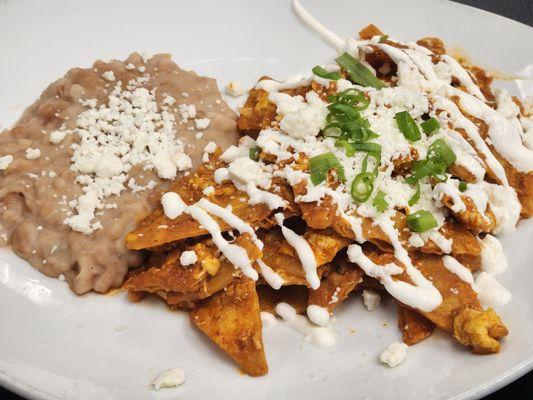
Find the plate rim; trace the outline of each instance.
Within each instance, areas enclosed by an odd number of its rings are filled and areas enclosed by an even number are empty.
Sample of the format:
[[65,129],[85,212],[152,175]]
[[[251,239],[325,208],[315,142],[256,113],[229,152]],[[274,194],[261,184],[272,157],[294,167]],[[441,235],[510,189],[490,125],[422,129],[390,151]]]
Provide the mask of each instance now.
[[[492,379],[473,388],[448,398],[450,400],[467,400],[480,399],[493,393],[508,385],[524,376],[533,370],[533,351],[526,359]],[[26,382],[22,379],[3,370],[0,370],[0,387],[28,400],[65,400],[69,398],[60,396]],[[512,19],[512,18],[466,4],[461,3],[451,0],[432,0],[434,4],[439,3],[443,4],[449,7],[461,8],[482,16],[482,18],[496,18],[511,24],[517,24],[533,33],[533,27],[523,22]],[[288,6],[289,12],[293,12],[292,7]],[[70,290],[65,287],[64,290]],[[288,0],[287,3],[293,2]]]

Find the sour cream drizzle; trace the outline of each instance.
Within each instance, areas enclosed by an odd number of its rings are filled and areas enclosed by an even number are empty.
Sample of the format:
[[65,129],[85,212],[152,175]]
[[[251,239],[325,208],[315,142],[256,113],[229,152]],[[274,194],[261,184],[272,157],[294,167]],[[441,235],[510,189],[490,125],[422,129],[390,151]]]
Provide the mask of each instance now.
[[294,10],[297,15],[301,20],[321,37],[331,46],[339,51],[343,48],[345,41],[336,34],[328,29],[303,8],[298,0],[293,0],[293,6]]
[[470,270],[457,261],[454,257],[450,256],[443,256],[443,264],[446,269],[453,273],[463,281],[467,283],[475,290],[476,290],[474,283],[474,279]]
[[317,273],[317,262],[313,250],[307,241],[301,236],[283,225],[284,217],[281,213],[274,214],[274,216],[281,229],[283,235],[289,245],[294,248],[299,258],[305,273],[307,282],[308,282],[311,288],[315,290],[319,288],[320,284],[320,280]]
[[284,282],[283,278],[277,273],[269,266],[260,259],[257,262],[260,268],[260,272],[265,281],[275,290],[279,290],[282,286]]
[[314,325],[304,316],[297,314],[295,309],[291,305],[281,302],[276,305],[275,310],[278,315],[282,318],[286,325],[300,332],[305,336],[304,340],[309,342],[318,347],[329,347],[335,344],[337,340],[337,335],[329,323],[327,327]]
[[251,226],[238,217],[229,210],[211,202],[204,198],[201,198],[197,203],[198,207],[199,206],[211,214],[218,217],[226,222],[227,224],[236,229],[242,234],[247,233],[251,236],[253,240],[255,245],[261,250],[263,249],[263,243],[258,239],[254,230]]
[[253,267],[251,262],[245,249],[229,242],[222,236],[222,232],[217,222],[208,213],[208,211],[219,217],[231,226],[243,233],[250,233],[256,244],[262,248],[262,244],[257,238],[252,228],[239,218],[231,213],[227,210],[204,199],[193,205],[187,206],[178,194],[173,192],[166,192],[162,198],[163,210],[166,216],[172,219],[176,218],[183,213],[188,214],[200,224],[205,229],[209,232],[215,245],[233,265],[241,270],[245,276],[249,277],[254,281],[258,279],[258,273]]
[[442,297],[439,291],[427,280],[423,276],[410,262],[405,267],[405,271],[408,275],[415,285],[392,279],[393,275],[401,274],[404,270],[395,264],[378,265],[371,261],[363,252],[359,245],[353,244],[348,247],[348,257],[350,261],[359,265],[368,276],[376,278],[382,283],[387,291],[394,297],[403,303],[423,311],[430,312],[439,306],[442,301]]
[[212,238],[213,242],[217,247],[231,263],[242,271],[244,275],[255,281],[258,279],[258,273],[253,267],[245,249],[237,245],[230,243],[222,236],[222,232],[217,222],[203,209],[195,205],[193,205],[186,208],[185,212],[198,221],[201,226],[209,232]]

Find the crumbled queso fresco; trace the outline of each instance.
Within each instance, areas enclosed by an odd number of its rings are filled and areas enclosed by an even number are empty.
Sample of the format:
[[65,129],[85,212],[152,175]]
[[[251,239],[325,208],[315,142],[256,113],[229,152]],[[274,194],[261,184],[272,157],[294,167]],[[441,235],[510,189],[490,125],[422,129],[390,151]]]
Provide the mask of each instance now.
[[[81,103],[90,107],[80,114],[76,123],[76,129],[68,133],[80,136],[80,142],[72,145],[73,152],[71,169],[79,174],[75,181],[84,187],[84,194],[70,204],[78,213],[66,219],[65,223],[77,231],[88,234],[101,227],[100,222],[93,222],[96,210],[104,207],[104,198],[114,195],[119,195],[125,188],[128,178],[128,173],[134,165],[143,163],[145,170],[154,169],[159,177],[165,179],[174,179],[178,171],[184,171],[190,169],[192,165],[190,157],[186,154],[183,142],[175,137],[175,115],[170,112],[167,105],[163,105],[159,111],[154,92],[140,86],[148,79],[143,77],[131,81],[123,90],[121,82],[117,83],[109,97],[109,104],[97,106],[94,100],[85,100]],[[166,95],[163,100],[165,104],[169,103],[170,96]]]

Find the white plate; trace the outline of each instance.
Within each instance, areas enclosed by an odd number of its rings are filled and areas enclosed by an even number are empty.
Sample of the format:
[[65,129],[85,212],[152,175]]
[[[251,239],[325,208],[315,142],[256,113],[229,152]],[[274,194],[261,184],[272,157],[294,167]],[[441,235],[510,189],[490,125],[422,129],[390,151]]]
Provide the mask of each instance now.
[[[376,363],[380,350],[400,338],[391,301],[373,313],[364,310],[359,299],[353,299],[338,310],[340,340],[335,348],[317,349],[302,341],[301,335],[279,324],[264,331],[270,374],[258,379],[241,375],[233,364],[190,325],[185,313],[171,313],[159,302],[128,303],[123,294],[112,296],[87,295],[77,298],[63,283],[42,276],[7,250],[0,251],[0,384],[29,397],[39,399],[167,399],[171,398],[274,399],[398,398],[461,399],[482,397],[530,370],[533,364],[533,297],[531,268],[533,221],[521,223],[516,235],[503,241],[511,269],[500,279],[513,293],[512,303],[500,311],[511,332],[498,356],[474,356],[457,345],[450,338],[438,333],[419,345],[410,348],[407,362],[392,370]],[[72,66],[89,66],[95,59],[124,58],[132,51],[171,52],[178,64],[219,79],[220,85],[237,78],[249,84],[265,73],[280,78],[332,59],[334,52],[306,30],[293,15],[288,1],[235,0],[231,3],[213,0],[177,1],[16,1],[0,0],[0,124],[7,128],[49,83],[60,77]],[[533,51],[533,30],[521,24],[468,7],[442,1],[320,1],[303,0],[305,7],[340,35],[351,35],[371,21],[397,38],[412,40],[429,35],[441,37],[451,46],[462,46],[475,62],[495,70],[514,72],[526,66]],[[149,383],[160,371],[177,366],[186,369],[187,383],[179,389],[155,393],[148,390]]]

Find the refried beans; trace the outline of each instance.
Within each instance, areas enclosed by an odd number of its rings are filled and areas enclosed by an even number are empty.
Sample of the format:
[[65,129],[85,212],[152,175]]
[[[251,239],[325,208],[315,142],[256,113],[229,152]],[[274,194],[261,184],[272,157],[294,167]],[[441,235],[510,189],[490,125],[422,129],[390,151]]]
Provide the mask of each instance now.
[[[0,245],[11,246],[16,253],[46,275],[56,277],[62,274],[76,293],[81,294],[91,290],[102,292],[120,286],[129,268],[139,266],[143,261],[142,253],[126,250],[124,238],[154,208],[158,192],[165,189],[171,180],[199,164],[206,153],[213,152],[214,143],[224,148],[237,142],[236,116],[221,98],[215,80],[180,69],[168,55],[157,55],[149,58],[134,53],[126,61],[96,62],[91,69],[72,68],[64,77],[50,85],[36,102],[26,110],[14,127],[0,133]],[[166,154],[162,147],[169,145],[169,137],[175,139],[171,146],[175,154]],[[145,135],[157,131],[160,138],[155,142]],[[145,142],[138,144],[136,133],[142,131]],[[126,149],[109,151],[114,142]],[[125,136],[117,141],[115,131],[127,132]],[[150,116],[139,114],[139,110],[149,110]],[[98,135],[103,131],[114,133],[107,136]],[[97,151],[103,151],[99,158],[94,156]],[[152,96],[152,104],[147,101],[147,97]],[[125,113],[133,117],[125,120]]]

